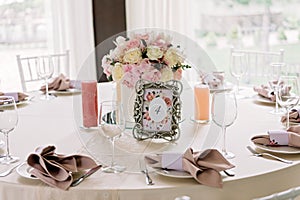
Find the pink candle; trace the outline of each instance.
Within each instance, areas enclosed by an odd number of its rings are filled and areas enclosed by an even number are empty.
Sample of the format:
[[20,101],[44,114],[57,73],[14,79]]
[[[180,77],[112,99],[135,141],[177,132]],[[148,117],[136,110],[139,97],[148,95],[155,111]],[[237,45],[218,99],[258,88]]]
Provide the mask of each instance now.
[[194,86],[194,101],[195,105],[194,112],[194,119],[198,122],[204,123],[209,121],[209,99],[210,91],[208,85],[198,84]]
[[82,81],[81,85],[82,91],[82,101],[83,121],[83,126],[86,127],[94,127],[98,125],[98,109],[97,90],[97,81]]

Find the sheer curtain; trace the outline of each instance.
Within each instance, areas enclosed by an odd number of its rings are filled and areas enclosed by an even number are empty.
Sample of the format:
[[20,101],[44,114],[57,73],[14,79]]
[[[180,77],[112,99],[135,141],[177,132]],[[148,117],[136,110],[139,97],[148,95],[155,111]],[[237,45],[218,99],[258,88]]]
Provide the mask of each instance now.
[[96,79],[96,67],[94,59],[92,59],[94,54],[94,42],[92,0],[48,0],[47,3],[48,11],[49,19],[52,26],[52,30],[48,33],[49,41],[49,47],[56,53],[62,52],[66,50],[70,50],[70,74],[71,78],[76,78],[82,66],[87,63],[90,65],[88,69],[87,73],[91,79]]
[[191,22],[193,22],[192,17],[190,10],[190,0],[126,0],[126,21],[127,29],[131,30],[148,27],[154,28],[160,28],[178,32],[182,34],[192,36],[192,29]]

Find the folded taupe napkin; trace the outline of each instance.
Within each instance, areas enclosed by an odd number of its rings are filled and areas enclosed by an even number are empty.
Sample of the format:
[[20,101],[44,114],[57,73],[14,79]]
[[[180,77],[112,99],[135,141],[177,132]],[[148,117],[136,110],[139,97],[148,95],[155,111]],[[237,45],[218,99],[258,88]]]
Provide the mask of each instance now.
[[0,92],[0,96],[10,96],[14,97],[16,103],[17,102],[24,101],[28,95],[20,92],[7,92],[3,93],[5,92]]
[[262,135],[258,135],[251,138],[251,141],[257,144],[259,144],[269,146],[285,146],[300,147],[300,134],[299,130],[297,133],[294,129],[288,129],[287,131],[283,130],[281,130],[269,131],[268,134]]
[[[292,109],[289,114],[289,121],[292,122],[296,123],[300,123],[300,108],[296,109]],[[287,117],[285,116],[287,115],[285,115],[281,117],[281,122],[284,122],[282,123],[286,122]]]
[[195,180],[204,185],[215,187],[222,187],[222,178],[219,172],[228,169],[235,167],[225,159],[220,152],[214,149],[209,149],[202,152],[194,152],[192,148],[188,148],[184,154],[162,154],[146,155],[145,160],[148,165],[155,168],[162,168],[178,170],[182,170],[188,172],[193,176]]
[[[48,85],[48,89],[51,90],[61,91],[73,88],[80,89],[81,89],[81,82],[76,80],[71,80],[63,75],[64,74],[60,74],[58,77],[54,78],[54,80],[50,83]],[[43,85],[40,90],[43,91],[45,91],[47,86]]]
[[55,153],[55,146],[48,146],[44,147],[38,147],[35,152],[29,155],[27,159],[27,164],[33,168],[30,173],[49,185],[65,190],[67,190],[73,181],[72,172],[78,172],[95,167],[97,165],[95,161],[89,157],[84,155],[64,155]]
[[253,87],[254,91],[258,93],[260,96],[270,99],[270,100],[275,102],[276,100],[276,98],[273,90],[269,87],[265,85],[260,85],[262,86],[255,86]]
[[204,73],[200,75],[201,83],[208,85],[210,89],[221,89],[219,88],[223,87],[224,77],[223,75],[214,73],[208,73],[206,74]]

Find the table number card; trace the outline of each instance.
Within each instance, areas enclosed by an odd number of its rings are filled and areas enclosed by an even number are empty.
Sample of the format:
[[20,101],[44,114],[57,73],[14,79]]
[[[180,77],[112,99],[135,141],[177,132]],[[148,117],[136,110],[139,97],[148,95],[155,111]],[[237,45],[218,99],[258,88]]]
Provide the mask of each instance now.
[[136,98],[134,106],[134,117],[136,124],[133,129],[133,135],[136,139],[140,140],[144,140],[149,138],[153,138],[164,139],[169,141],[178,140],[180,132],[179,127],[179,123],[181,116],[181,106],[180,95],[182,91],[182,86],[181,82],[173,80],[166,82],[150,82],[143,80],[137,82],[135,89],[136,89]]

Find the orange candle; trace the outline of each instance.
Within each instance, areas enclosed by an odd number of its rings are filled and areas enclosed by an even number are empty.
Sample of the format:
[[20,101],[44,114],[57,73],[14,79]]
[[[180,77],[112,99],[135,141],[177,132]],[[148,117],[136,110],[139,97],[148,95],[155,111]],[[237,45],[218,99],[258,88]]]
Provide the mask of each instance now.
[[96,127],[98,124],[98,106],[97,87],[97,81],[82,81],[81,85],[82,89],[82,102],[83,122],[83,126],[86,127]]
[[194,118],[197,122],[204,123],[209,121],[209,99],[210,91],[208,85],[198,84],[194,86],[194,101],[195,105],[194,114]]

